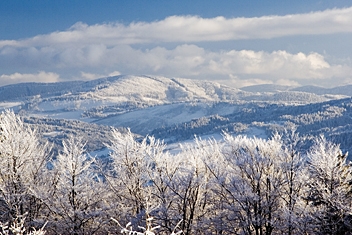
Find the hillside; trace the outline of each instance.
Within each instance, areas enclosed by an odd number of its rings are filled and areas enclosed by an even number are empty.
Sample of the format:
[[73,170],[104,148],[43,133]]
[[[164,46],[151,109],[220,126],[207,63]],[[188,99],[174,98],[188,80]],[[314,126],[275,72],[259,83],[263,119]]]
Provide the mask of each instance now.
[[[344,149],[350,149],[348,136],[351,131],[351,101],[348,97],[350,86],[327,89],[314,87],[292,87],[268,85],[260,85],[239,89],[233,88],[213,82],[175,78],[144,76],[120,76],[103,78],[85,82],[81,81],[45,84],[39,83],[26,83],[0,87],[0,109],[10,108],[25,117],[27,121],[42,126],[42,132],[48,131],[51,140],[55,141],[55,133],[63,133],[67,132],[84,133],[84,129],[90,130],[90,137],[96,132],[100,139],[104,139],[110,127],[129,128],[135,133],[143,136],[150,134],[165,140],[170,143],[192,139],[194,135],[205,136],[219,135],[224,130],[236,134],[243,134],[265,138],[271,135],[274,131],[281,130],[285,127],[295,125],[301,134],[317,135],[323,133],[330,138],[340,142]],[[77,132],[67,127],[68,122],[72,127],[77,126]],[[90,147],[91,150],[102,148],[103,144],[95,147]],[[89,146],[96,146],[92,141]],[[61,131],[52,132],[55,128]]]

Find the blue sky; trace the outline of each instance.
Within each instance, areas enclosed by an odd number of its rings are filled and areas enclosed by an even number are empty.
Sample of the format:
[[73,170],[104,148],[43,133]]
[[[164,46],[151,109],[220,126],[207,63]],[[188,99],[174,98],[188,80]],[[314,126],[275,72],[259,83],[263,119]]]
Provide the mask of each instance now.
[[262,1],[234,0],[213,1],[207,0],[178,1],[154,0],[149,1],[143,0],[96,1],[90,0],[58,0],[54,1],[44,0],[29,1],[17,0],[0,0],[0,86],[22,82],[49,82],[75,80],[87,80],[119,74],[143,74],[194,79],[211,80],[236,87],[259,84],[302,85],[337,86],[352,83],[352,0],[347,0],[309,0],[299,0],[295,1],[281,0]]

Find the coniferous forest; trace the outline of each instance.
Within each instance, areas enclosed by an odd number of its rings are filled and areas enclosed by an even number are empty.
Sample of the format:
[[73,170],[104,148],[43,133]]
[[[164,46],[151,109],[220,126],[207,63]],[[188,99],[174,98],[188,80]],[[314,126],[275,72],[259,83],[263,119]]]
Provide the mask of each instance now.
[[184,144],[179,152],[169,152],[163,141],[150,136],[140,139],[136,138],[130,131],[124,133],[112,128],[110,141],[104,144],[109,150],[109,157],[98,158],[86,152],[86,141],[78,136],[66,135],[58,151],[54,151],[50,142],[43,142],[34,126],[26,123],[13,112],[6,110],[0,116],[0,202],[1,234],[188,234],[253,234],[257,235],[282,234],[352,234],[352,168],[347,159],[347,153],[341,151],[339,145],[330,142],[321,135],[315,137],[310,148],[306,149],[307,138],[293,129],[287,129],[267,139],[253,138],[239,135],[234,136],[224,132],[222,140],[195,138],[193,143]]

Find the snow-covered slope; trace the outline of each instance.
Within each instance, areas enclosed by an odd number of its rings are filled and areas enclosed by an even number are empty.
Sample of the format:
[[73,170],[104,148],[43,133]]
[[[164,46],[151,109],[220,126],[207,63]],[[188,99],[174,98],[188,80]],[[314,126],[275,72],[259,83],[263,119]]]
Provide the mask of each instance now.
[[[75,82],[44,84],[36,83],[27,83],[8,86],[0,88],[4,98],[0,104],[0,109],[10,108],[28,117],[62,119],[78,120],[86,122],[92,122],[119,127],[131,127],[132,130],[145,134],[161,126],[166,126],[184,122],[207,115],[211,115],[215,111],[225,115],[234,109],[228,106],[244,97],[249,97],[253,94],[212,82],[174,78],[143,76],[117,76],[85,82]],[[222,110],[212,110],[212,103],[226,102],[229,104]],[[12,96],[8,94],[17,94]]]
[[117,115],[113,115],[96,121],[95,123],[103,125],[130,127],[133,131],[144,135],[150,133],[155,129],[162,127],[167,127],[172,125],[186,122],[206,116],[215,114],[224,115],[228,115],[239,109],[238,106],[230,103],[217,103],[215,104],[202,102],[196,103],[190,103],[186,102],[184,103],[177,103],[154,106],[143,109],[139,109],[133,112],[127,112]]
[[[296,114],[297,107],[306,107],[310,110],[312,104],[316,104],[315,110],[324,110],[325,102],[331,101],[347,97],[349,86],[332,89],[325,89],[313,87],[296,88],[283,86],[261,85],[238,89],[219,84],[214,82],[150,76],[121,76],[103,78],[85,82],[81,81],[45,84],[39,83],[26,83],[0,87],[0,109],[11,108],[25,117],[52,123],[62,123],[53,120],[65,120],[74,123],[78,121],[91,125],[90,129],[101,133],[102,126],[129,127],[134,132],[141,135],[154,134],[158,137],[173,140],[192,138],[194,134],[201,135],[219,134],[223,130],[262,137],[267,136],[270,131],[283,126],[285,122],[294,122],[291,120],[300,120],[307,116],[308,119],[319,117],[325,118],[325,114],[319,113],[311,115],[302,113]],[[56,133],[52,127],[46,136],[51,136]],[[328,111],[328,118],[337,118],[330,115]],[[286,119],[282,118],[285,114]]]
[[352,85],[345,85],[347,86],[342,86],[331,88],[325,88],[314,86],[308,86],[298,87],[290,90],[296,91],[299,91],[313,93],[319,95],[329,94],[334,95],[339,95],[352,96]]
[[[143,76],[116,76],[85,82],[79,81],[44,84],[38,83],[26,83],[0,87],[0,108],[12,108],[16,111],[29,116],[64,119],[74,119],[89,122],[95,122],[107,125],[122,126],[130,126],[143,133],[156,127],[189,121],[202,116],[220,114],[227,114],[232,112],[233,108],[248,102],[263,102],[301,105],[303,104],[321,102],[337,98],[338,97],[328,97],[311,93],[294,91],[288,91],[288,87],[268,85],[256,86],[256,89],[266,92],[248,92],[222,85],[214,82],[174,78]],[[227,103],[216,110],[212,110],[212,104],[221,102]],[[146,120],[153,120],[152,122]]]
[[231,100],[238,98],[238,96],[246,94],[245,93],[237,89],[225,86],[212,82],[198,81],[183,79],[143,76],[121,76],[116,78],[116,80],[110,81],[99,85],[92,88],[92,91],[86,93],[86,95],[99,100],[102,99],[113,102],[127,102],[131,101],[140,102],[145,102],[154,105],[177,102],[198,101],[208,101]]
[[241,90],[249,92],[272,92],[289,91],[287,90],[294,88],[290,86],[285,86],[270,84],[260,84],[262,85],[257,85],[247,86],[240,88]]
[[23,83],[11,85],[0,87],[0,101],[6,101],[22,99],[33,96],[38,96],[38,95],[43,97],[47,96],[60,95],[67,92],[71,91],[80,87],[85,82],[79,81],[74,81],[72,82],[48,83]]

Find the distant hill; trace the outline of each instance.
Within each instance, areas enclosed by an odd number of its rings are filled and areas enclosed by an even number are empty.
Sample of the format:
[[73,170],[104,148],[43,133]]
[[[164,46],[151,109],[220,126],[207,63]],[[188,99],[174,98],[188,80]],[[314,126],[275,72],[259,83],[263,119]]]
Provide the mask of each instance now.
[[309,86],[294,87],[292,86],[285,86],[270,84],[263,84],[259,85],[247,86],[240,88],[240,90],[248,92],[261,93],[266,92],[270,93],[285,92],[293,91],[300,92],[310,93],[318,95],[337,95],[352,96],[352,85],[339,86],[337,87],[331,88],[327,88],[316,86],[309,85]]
[[272,92],[289,91],[287,90],[294,88],[290,86],[275,85],[273,84],[262,84],[260,85],[255,85],[242,87],[239,89],[244,91],[251,92],[260,92],[258,93],[265,92]]
[[22,99],[28,97],[35,96],[39,95],[44,97],[47,96],[60,95],[75,88],[79,87],[85,82],[79,81],[72,81],[74,82],[69,82],[47,83],[23,83],[4,86],[0,87],[0,101],[6,101]]
[[339,95],[352,96],[352,85],[345,85],[347,86],[342,86],[331,88],[325,88],[314,86],[308,86],[298,87],[290,90],[295,91],[299,91],[313,93],[319,95],[327,95],[325,94]]
[[107,134],[111,127],[123,128],[129,128],[138,135],[154,135],[171,143],[190,140],[196,135],[201,136],[220,136],[224,130],[234,134],[242,134],[264,138],[287,127],[296,126],[300,133],[310,135],[323,134],[339,143],[345,150],[352,150],[349,136],[352,136],[352,105],[350,96],[352,92],[352,85],[330,88],[324,88],[311,86],[295,87],[271,85],[261,85],[246,87],[239,89],[219,84],[215,82],[156,76],[142,76],[122,75],[87,81],[80,81],[53,83],[24,83],[0,87],[0,109],[10,108],[24,117],[27,122],[40,127],[40,132],[49,139],[57,144],[68,133],[87,136],[89,149],[92,151],[105,146],[99,143],[108,141]]

